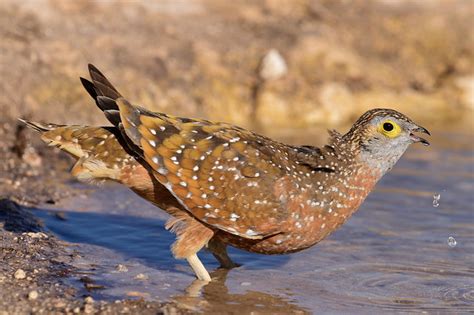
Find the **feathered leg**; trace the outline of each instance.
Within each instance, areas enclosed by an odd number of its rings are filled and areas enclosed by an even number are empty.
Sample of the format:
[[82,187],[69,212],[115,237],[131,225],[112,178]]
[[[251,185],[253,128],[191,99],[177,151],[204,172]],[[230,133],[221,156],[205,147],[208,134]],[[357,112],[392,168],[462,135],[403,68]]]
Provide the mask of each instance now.
[[172,251],[175,258],[187,260],[199,280],[207,281],[211,281],[209,274],[202,263],[197,256],[197,252],[207,245],[209,241],[214,235],[214,231],[205,226],[201,223],[193,218],[184,211],[178,208],[170,207],[166,211],[174,216],[166,223],[166,228],[170,230],[176,234],[177,238],[176,242],[172,245]]
[[208,243],[208,249],[219,262],[220,263],[220,267],[226,269],[230,269],[241,266],[238,264],[234,263],[228,255],[227,250],[227,245],[225,244],[216,237],[213,237]]

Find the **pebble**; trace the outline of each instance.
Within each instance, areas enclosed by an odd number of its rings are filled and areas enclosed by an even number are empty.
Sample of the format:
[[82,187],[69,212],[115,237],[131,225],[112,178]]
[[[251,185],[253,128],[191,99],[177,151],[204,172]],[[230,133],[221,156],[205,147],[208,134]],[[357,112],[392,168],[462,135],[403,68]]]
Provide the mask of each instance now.
[[47,239],[48,237],[48,235],[42,232],[36,232],[38,233],[32,232],[27,232],[29,233],[25,233],[30,237],[32,238],[36,238],[40,239],[42,238]]
[[25,279],[26,277],[26,273],[22,269],[18,269],[14,274],[14,278],[17,279]]
[[127,293],[126,291],[126,296],[131,297],[150,298],[150,294],[145,292],[135,291],[128,291]]
[[117,264],[119,265],[116,265],[115,269],[117,270],[115,271],[122,272],[128,272],[128,268],[124,265],[122,264]]
[[140,280],[148,280],[149,276],[148,278],[148,275],[141,273],[139,275],[138,273],[135,277],[135,279]]
[[84,313],[89,314],[94,312],[94,306],[91,304],[85,304],[84,307]]
[[244,286],[249,286],[252,284],[249,282],[243,282],[239,285]]
[[92,304],[94,303],[94,299],[90,296],[87,296],[84,300],[85,303],[88,304]]
[[31,291],[30,291],[28,295],[28,299],[31,300],[35,300],[37,299],[39,295],[37,291],[35,290]]

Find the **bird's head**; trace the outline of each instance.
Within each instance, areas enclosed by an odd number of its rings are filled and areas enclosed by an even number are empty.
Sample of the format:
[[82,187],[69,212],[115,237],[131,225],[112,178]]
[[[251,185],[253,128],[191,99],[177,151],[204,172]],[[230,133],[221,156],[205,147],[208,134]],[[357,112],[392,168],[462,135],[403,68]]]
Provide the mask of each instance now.
[[430,135],[427,129],[416,124],[411,119],[399,112],[389,109],[372,109],[361,116],[346,135],[342,137],[351,144],[351,148],[354,152],[358,160],[379,171],[383,174],[392,168],[409,146],[410,144],[419,142],[425,145],[429,145],[428,141],[416,135],[415,133],[424,133]]

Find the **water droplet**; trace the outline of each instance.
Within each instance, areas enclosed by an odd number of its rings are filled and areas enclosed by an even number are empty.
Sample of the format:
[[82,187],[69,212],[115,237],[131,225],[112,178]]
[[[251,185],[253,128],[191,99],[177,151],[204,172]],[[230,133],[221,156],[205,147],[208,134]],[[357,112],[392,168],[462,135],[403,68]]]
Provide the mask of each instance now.
[[441,196],[439,195],[441,194],[434,194],[433,197],[433,207],[439,207],[439,201]]
[[451,236],[449,236],[447,242],[449,247],[454,248],[457,244],[457,242],[455,238]]

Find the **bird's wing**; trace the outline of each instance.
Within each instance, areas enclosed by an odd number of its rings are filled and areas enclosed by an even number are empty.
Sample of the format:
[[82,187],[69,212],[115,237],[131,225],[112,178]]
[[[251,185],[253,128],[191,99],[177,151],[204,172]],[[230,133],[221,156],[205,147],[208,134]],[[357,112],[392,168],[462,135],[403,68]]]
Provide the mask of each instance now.
[[147,163],[153,168],[155,177],[165,186],[194,217],[215,228],[249,239],[260,239],[280,233],[279,225],[288,216],[275,191],[275,180],[284,177],[290,169],[283,145],[235,126],[203,120],[180,118],[158,113],[153,113],[132,105],[123,98],[118,98],[116,102],[119,108],[124,131],[134,144],[140,148]]

